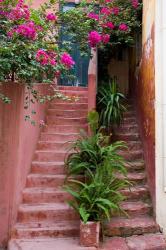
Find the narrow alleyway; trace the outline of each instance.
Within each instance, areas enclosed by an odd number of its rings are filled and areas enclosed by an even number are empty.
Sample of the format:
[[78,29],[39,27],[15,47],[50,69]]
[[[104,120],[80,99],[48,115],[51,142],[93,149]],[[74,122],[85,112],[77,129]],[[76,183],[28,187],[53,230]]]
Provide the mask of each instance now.
[[[67,103],[60,101],[56,101],[51,104],[47,114],[47,126],[42,133],[35,153],[31,171],[27,178],[27,182],[26,187],[23,191],[23,201],[19,208],[18,215],[18,221],[14,228],[12,235],[12,239],[9,244],[9,250],[81,250],[85,249],[93,250],[93,248],[86,248],[80,247],[78,243],[79,227],[79,219],[75,213],[64,201],[70,197],[62,188],[65,178],[64,160],[67,152],[66,143],[79,137],[80,128],[87,129],[86,117],[88,110],[87,88],[78,88],[77,92],[74,87],[61,87],[61,91],[67,95],[77,95],[80,97],[78,102],[74,103]],[[129,149],[120,153],[127,159],[128,179],[134,183],[130,190],[127,189],[122,191],[128,198],[122,203],[123,209],[128,213],[129,217],[116,217],[112,218],[110,223],[107,223],[105,228],[106,234],[106,242],[100,249],[107,250],[162,250],[166,249],[166,242],[157,225],[153,217],[153,211],[147,182],[142,144],[140,138],[134,107],[130,105],[128,112],[126,112],[123,125],[116,131],[116,139],[126,141],[128,145]]]

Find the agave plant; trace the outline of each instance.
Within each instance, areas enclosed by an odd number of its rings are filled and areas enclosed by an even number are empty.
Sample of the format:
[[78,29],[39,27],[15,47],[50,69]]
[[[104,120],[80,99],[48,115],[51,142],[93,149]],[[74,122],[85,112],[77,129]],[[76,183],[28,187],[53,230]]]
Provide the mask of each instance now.
[[107,84],[105,84],[99,88],[98,95],[97,100],[98,98],[98,106],[100,114],[100,125],[103,126],[104,126],[109,129],[112,125],[120,125],[120,122],[121,124],[123,118],[123,114],[126,110],[126,108],[124,104],[125,96],[121,93],[119,92],[117,82],[114,80],[113,80]]

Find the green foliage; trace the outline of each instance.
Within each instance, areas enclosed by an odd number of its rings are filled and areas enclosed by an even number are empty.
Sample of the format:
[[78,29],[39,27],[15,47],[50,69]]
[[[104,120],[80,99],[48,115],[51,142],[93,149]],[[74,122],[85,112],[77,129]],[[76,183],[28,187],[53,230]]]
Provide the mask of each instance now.
[[118,86],[115,80],[113,80],[107,84],[105,84],[99,88],[98,95],[98,105],[97,103],[100,113],[100,125],[107,127],[105,128],[109,128],[113,125],[120,125],[121,122],[123,118],[123,114],[126,110],[126,108],[124,104],[125,96],[121,93],[118,90]]
[[88,115],[87,119],[91,130],[93,133],[93,134],[97,134],[96,133],[99,128],[99,116],[98,112],[94,111],[90,111],[88,114]]
[[116,212],[124,212],[120,207],[120,202],[124,200],[125,197],[120,193],[120,190],[128,186],[129,182],[125,179],[121,180],[116,177],[116,169],[113,167],[115,166],[106,160],[102,165],[98,165],[95,172],[89,171],[89,177],[86,183],[79,181],[71,180],[65,188],[65,190],[71,194],[75,200],[69,201],[69,205],[73,207],[77,211],[80,216],[81,220],[85,223],[88,221],[102,221],[105,219],[110,219],[112,214]]

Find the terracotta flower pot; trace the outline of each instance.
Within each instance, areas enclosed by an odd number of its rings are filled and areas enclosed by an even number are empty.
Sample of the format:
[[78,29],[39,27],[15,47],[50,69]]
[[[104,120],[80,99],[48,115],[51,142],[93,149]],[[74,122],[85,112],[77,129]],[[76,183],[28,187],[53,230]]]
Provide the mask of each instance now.
[[86,224],[81,221],[80,222],[80,245],[87,247],[98,247],[99,245],[99,240],[100,226],[100,222],[87,222]]

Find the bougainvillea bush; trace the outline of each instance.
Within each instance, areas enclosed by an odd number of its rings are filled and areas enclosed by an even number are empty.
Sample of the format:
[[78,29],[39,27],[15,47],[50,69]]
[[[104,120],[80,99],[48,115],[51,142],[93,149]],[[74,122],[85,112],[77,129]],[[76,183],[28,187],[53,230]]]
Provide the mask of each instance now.
[[74,65],[74,61],[68,53],[59,48],[57,44],[57,16],[53,13],[46,11],[46,9],[33,10],[29,6],[25,4],[24,0],[0,0],[0,81],[2,82],[11,80],[13,81],[31,84],[37,82],[52,82],[55,78],[55,77],[61,73],[66,73]]

